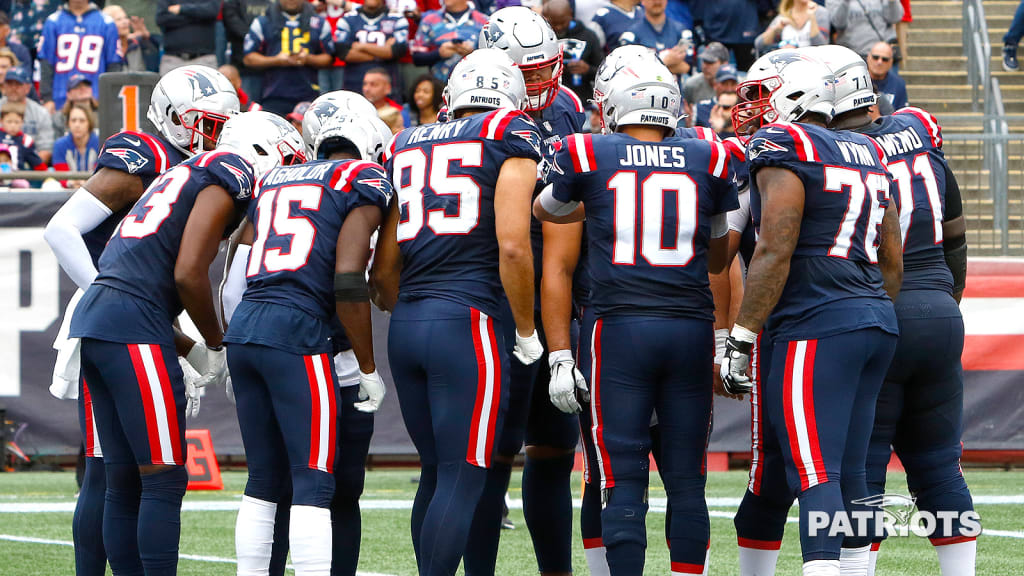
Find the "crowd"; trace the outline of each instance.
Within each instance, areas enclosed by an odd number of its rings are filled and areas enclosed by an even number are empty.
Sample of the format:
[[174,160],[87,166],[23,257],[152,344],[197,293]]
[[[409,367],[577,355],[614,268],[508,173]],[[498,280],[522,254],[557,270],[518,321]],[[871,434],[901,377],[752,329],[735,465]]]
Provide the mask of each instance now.
[[634,43],[656,49],[684,88],[688,125],[710,127],[713,121],[727,122],[736,84],[756,57],[773,49],[835,43],[849,47],[868,60],[873,86],[895,110],[907,104],[906,88],[896,69],[902,55],[898,39],[910,17],[909,0],[610,0],[438,0],[226,0],[222,1],[124,0],[117,4],[100,0],[0,0],[0,81],[3,87],[3,120],[1,170],[93,171],[99,150],[97,137],[81,132],[83,125],[96,134],[100,74],[109,71],[151,71],[163,74],[188,63],[217,67],[234,84],[244,110],[264,109],[286,117],[299,114],[317,95],[341,88],[366,95],[393,131],[435,120],[440,107],[441,90],[455,64],[476,48],[487,15],[505,6],[525,4],[547,18],[566,51],[563,81],[584,103],[589,101],[597,68],[606,54],[619,45]]

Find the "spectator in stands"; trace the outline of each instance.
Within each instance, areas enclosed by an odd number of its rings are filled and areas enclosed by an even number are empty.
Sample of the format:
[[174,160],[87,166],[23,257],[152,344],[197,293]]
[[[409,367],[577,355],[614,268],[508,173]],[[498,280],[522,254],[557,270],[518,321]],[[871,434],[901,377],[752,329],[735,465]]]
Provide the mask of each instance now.
[[407,101],[403,111],[403,121],[406,126],[417,126],[436,122],[438,112],[441,106],[444,84],[429,74],[425,74],[417,78],[408,94]]
[[239,98],[240,108],[241,111],[254,111],[262,109],[259,104],[251,100],[248,94],[243,88],[241,75],[236,67],[230,64],[225,64],[218,69],[227,79],[233,86]]
[[620,36],[628,30],[638,21],[643,18],[643,8],[640,4],[640,0],[611,0],[596,11],[592,20],[593,28],[598,34],[606,54],[620,45]]
[[24,46],[34,53],[46,18],[57,10],[62,0],[47,0],[44,7],[37,6],[36,0],[12,0],[9,14],[12,31],[12,37],[16,39]]
[[153,42],[142,18],[136,17],[129,18],[121,6],[110,4],[103,9],[103,13],[111,18],[114,22],[118,32],[118,54],[124,62],[124,70],[136,72],[149,70],[157,72],[159,60],[159,47]]
[[46,170],[46,165],[36,151],[33,139],[22,131],[24,120],[24,106],[8,102],[0,107],[0,143],[8,145],[11,154],[12,164],[15,170]]
[[[310,0],[319,15],[323,17],[332,36],[336,33],[338,21],[345,16],[348,12],[359,8],[359,4],[351,3],[346,0]],[[346,63],[335,56],[331,66],[318,70],[318,82],[322,93],[343,89],[344,74],[346,70]]]
[[[14,162],[12,158],[12,151],[10,147],[5,144],[0,143],[0,174],[11,172],[15,170]],[[26,189],[31,186],[26,179],[20,179],[8,180],[4,179],[0,181],[0,188],[4,187],[14,189]]]
[[892,105],[894,111],[907,106],[907,94],[905,81],[892,69],[894,60],[892,47],[889,43],[880,41],[874,44],[870,49],[867,59],[867,63],[872,83],[876,91]]
[[593,26],[593,20],[597,12],[607,4],[607,0],[576,0],[573,2],[574,8],[574,14],[577,19],[589,27]]
[[694,18],[702,23],[706,41],[719,41],[732,51],[737,69],[747,71],[755,60],[753,46],[755,39],[761,30],[758,13],[758,0],[710,0],[690,3],[694,11]]
[[215,53],[216,24],[220,9],[220,2],[208,0],[159,0],[156,20],[163,33],[164,50],[159,69],[161,75],[185,65],[197,64],[217,68],[217,61]]
[[639,44],[656,50],[664,63],[674,74],[681,75],[689,73],[692,64],[687,59],[692,49],[692,32],[677,21],[668,18],[665,11],[668,0],[642,0],[644,11],[643,18],[638,19],[628,30],[621,34],[618,44]]
[[311,102],[305,101],[297,104],[293,110],[286,117],[293,126],[301,133],[303,119],[306,112],[311,104]]
[[708,126],[722,139],[735,136],[735,132],[732,124],[731,109],[735,106],[738,101],[738,94],[733,90],[729,90],[718,94],[715,103],[710,112]]
[[828,11],[813,0],[782,0],[779,6],[779,12],[766,29],[755,41],[755,48],[758,56],[777,48],[796,48],[829,43],[830,28]]
[[572,8],[569,0],[547,0],[543,6],[543,16],[548,20],[558,39],[567,41],[563,55],[564,60],[562,84],[575,92],[582,102],[593,97],[593,85],[597,70],[604,56],[597,35],[578,20],[574,19]]
[[714,79],[719,67],[729,62],[729,51],[724,45],[718,42],[711,42],[702,48],[698,57],[701,69],[701,74],[696,74],[687,79],[683,84],[684,112],[692,117],[694,107],[700,101],[710,99],[715,96],[714,85]]
[[11,37],[12,35],[9,16],[5,13],[0,11],[0,48],[9,48],[20,63],[27,63],[32,62],[32,57],[28,49],[22,44]]
[[719,96],[726,92],[735,92],[738,82],[738,77],[736,69],[731,65],[723,65],[716,71],[714,86],[715,98],[699,102],[696,106],[694,116],[694,126],[711,127],[710,122],[711,113],[713,108],[716,104]]
[[345,61],[344,78],[342,84],[343,89],[357,92],[361,89],[364,74],[373,69],[381,68],[386,70],[390,76],[392,85],[395,91],[392,96],[397,97],[401,89],[401,79],[398,68],[398,60],[408,52],[409,44],[409,24],[405,17],[400,14],[389,12],[384,0],[365,0],[362,6],[338,19],[334,37],[336,56]]
[[1024,0],[1022,0],[1016,9],[1013,19],[1009,28],[1003,38],[1003,68],[1007,71],[1019,71],[1019,65],[1017,57],[1017,51],[1018,45],[1024,35]]
[[13,52],[7,47],[3,48],[0,48],[0,81],[2,81],[9,70],[20,66],[20,62]]
[[855,51],[863,57],[867,56],[873,45],[879,41],[892,43],[896,41],[895,23],[900,21],[903,16],[903,9],[899,0],[826,0],[826,6],[831,18],[831,25],[837,30],[836,43],[847,47]]
[[73,76],[85,75],[93,89],[93,97],[98,98],[98,76],[107,71],[118,71],[121,67],[121,59],[117,52],[118,33],[113,21],[87,0],[68,0],[67,4],[47,18],[43,28],[38,57],[41,72],[40,95],[44,105],[51,114],[62,107],[66,99],[69,79]]
[[65,105],[53,115],[53,125],[55,138],[59,138],[65,134],[67,121],[67,112],[69,108],[69,104],[81,103],[86,105],[92,109],[94,114],[98,114],[99,104],[93,95],[92,83],[86,76],[79,74],[71,77],[68,83],[67,95]]
[[[389,97],[392,88],[389,70],[379,67],[368,70],[363,77],[362,90],[362,95],[377,108],[378,116],[390,126],[393,132],[397,132],[396,127],[400,130],[404,127],[402,123],[401,106]],[[397,114],[397,121],[394,119]]]
[[480,32],[488,17],[471,7],[468,0],[444,0],[444,8],[425,13],[421,19],[412,46],[413,63],[418,66],[429,66],[432,74],[445,84],[453,68],[462,58],[476,48]]
[[8,70],[3,82],[3,99],[0,99],[0,106],[9,102],[18,105],[24,105],[23,112],[23,131],[34,139],[39,154],[44,163],[50,163],[55,137],[51,116],[43,106],[27,97],[33,86],[28,71],[22,67]]
[[225,0],[223,4],[222,13],[227,43],[230,54],[229,63],[239,71],[242,85],[251,98],[258,99],[262,93],[262,70],[253,69],[244,64],[244,40],[255,18],[266,13],[270,0]]
[[[90,108],[82,103],[70,105],[67,115],[67,134],[54,143],[53,166],[56,171],[71,172],[91,172],[95,169],[100,150],[100,143],[97,132],[96,117]],[[85,182],[72,180],[63,182],[65,188],[76,189]]]
[[319,94],[317,87],[317,69],[331,66],[333,59],[333,42],[329,29],[323,19],[315,14],[313,6],[304,0],[282,0],[269,6],[266,14],[254,19],[244,42],[245,53],[244,62],[246,66],[264,70],[260,103],[265,110],[285,116],[301,101],[313,101]]

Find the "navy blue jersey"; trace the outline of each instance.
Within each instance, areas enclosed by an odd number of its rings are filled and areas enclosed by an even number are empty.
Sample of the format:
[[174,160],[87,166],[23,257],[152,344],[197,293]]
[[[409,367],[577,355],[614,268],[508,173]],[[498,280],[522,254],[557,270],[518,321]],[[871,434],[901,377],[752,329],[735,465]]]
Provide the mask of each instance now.
[[347,215],[361,206],[376,206],[383,212],[394,191],[380,165],[360,160],[316,161],[298,166],[276,168],[264,176],[246,214],[255,231],[247,267],[247,286],[224,340],[231,343],[253,343],[301,354],[331,353],[335,312],[334,277],[338,237]]
[[[305,11],[297,17],[288,17],[281,11],[272,7],[268,14],[254,19],[244,40],[244,54],[255,52],[267,56],[274,56],[283,52],[295,54],[305,51],[311,54],[334,53],[334,47],[331,28],[322,17],[308,15]],[[311,101],[319,95],[317,88],[317,70],[309,66],[298,67],[288,66],[266,68],[263,73],[263,97],[298,101]]]
[[495,187],[503,162],[512,156],[540,160],[541,138],[536,125],[525,113],[510,109],[499,109],[494,111],[408,129],[395,136],[387,153],[387,172],[397,192],[401,216],[397,231],[397,238],[403,259],[399,299],[441,298],[470,306],[496,317],[500,310],[498,303],[503,291],[498,274],[499,254],[495,228]]
[[636,5],[629,13],[609,2],[607,5],[598,9],[592,20],[600,29],[604,36],[605,52],[609,52],[619,45],[621,35],[628,30],[639,20],[644,18],[644,8],[640,5]]
[[118,40],[117,28],[112,19],[93,5],[81,16],[77,17],[63,6],[46,18],[38,50],[38,59],[47,61],[53,68],[52,98],[57,109],[61,109],[65,102],[68,82],[73,75],[83,74],[91,83],[94,98],[99,98],[99,76],[107,70],[108,65],[122,62],[117,50]]
[[[253,191],[254,176],[252,167],[238,155],[222,151],[211,151],[185,161],[156,179],[123,220],[100,257],[99,274],[82,299],[72,320],[71,331],[73,336],[125,343],[173,344],[172,322],[183,309],[175,283],[174,271],[184,229],[200,192],[210,186],[220,186],[230,194],[240,212],[246,208]],[[131,316],[125,317],[125,310],[131,310]]]
[[847,132],[832,132],[822,127],[806,124],[775,123],[760,128],[748,142],[746,152],[751,178],[750,206],[755,227],[760,226],[762,201],[755,177],[761,167],[777,167],[792,171],[804,185],[804,208],[799,237],[791,259],[789,276],[780,299],[766,325],[776,341],[814,339],[869,327],[878,327],[893,334],[898,334],[892,304],[885,292],[877,253],[881,222],[889,200],[891,180],[885,167],[884,154],[874,141],[863,135]]
[[934,289],[952,293],[953,277],[945,261],[943,246],[943,225],[945,210],[945,171],[946,163],[941,147],[941,130],[935,118],[926,111],[915,108],[905,108],[891,115],[882,117],[861,131],[874,138],[886,153],[889,170],[897,186],[898,193],[893,196],[899,209],[903,248],[904,275],[901,290]]
[[661,30],[656,30],[646,18],[641,16],[635,20],[630,28],[621,34],[619,38],[619,45],[638,44],[655,50],[659,52],[674,47],[684,40],[684,35],[688,30],[683,24],[670,18],[666,18]]
[[[338,55],[345,55],[355,42],[385,46],[389,40],[394,39],[392,53],[399,57],[408,51],[409,35],[409,27],[407,19],[399,13],[385,11],[372,18],[360,10],[351,10],[338,20],[334,34],[334,41]],[[398,72],[398,57],[385,60],[373,60],[365,62],[347,62],[344,69],[343,89],[361,93],[363,77],[371,68],[383,67],[389,71],[394,86],[400,86]]]
[[625,314],[713,319],[714,308],[708,281],[707,257],[712,216],[737,208],[736,190],[729,176],[727,152],[721,144],[694,139],[668,138],[659,143],[642,142],[624,134],[569,136],[556,156],[553,169],[561,173],[554,181],[553,197],[562,202],[583,201],[587,212],[588,256],[592,286],[591,303],[598,317]]
[[[97,161],[96,170],[106,168],[139,176],[145,190],[161,174],[171,167],[175,166],[183,160],[182,154],[162,137],[139,132],[123,131],[109,137],[104,144]],[[117,226],[133,207],[128,205],[110,216],[94,229],[82,235],[94,264],[98,269],[100,256]]]

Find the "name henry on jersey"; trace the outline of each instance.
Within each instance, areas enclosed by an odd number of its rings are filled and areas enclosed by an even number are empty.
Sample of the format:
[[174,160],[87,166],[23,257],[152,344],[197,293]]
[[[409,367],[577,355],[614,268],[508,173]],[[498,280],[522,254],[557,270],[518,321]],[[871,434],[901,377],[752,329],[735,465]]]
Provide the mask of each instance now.
[[469,121],[467,118],[460,120],[452,120],[448,122],[432,124],[415,129],[406,143],[408,145],[416,144],[426,140],[443,139],[459,135]]
[[685,151],[681,148],[650,145],[631,144],[625,146],[625,154],[620,159],[620,166],[640,166],[664,168],[685,168]]
[[895,156],[908,153],[916,149],[922,149],[924,145],[919,135],[911,126],[900,131],[888,134],[882,134],[873,137],[883,149],[888,156]]
[[849,163],[854,163],[869,166],[876,166],[879,161],[877,155],[872,152],[867,145],[852,142],[838,141],[836,143],[845,161]]

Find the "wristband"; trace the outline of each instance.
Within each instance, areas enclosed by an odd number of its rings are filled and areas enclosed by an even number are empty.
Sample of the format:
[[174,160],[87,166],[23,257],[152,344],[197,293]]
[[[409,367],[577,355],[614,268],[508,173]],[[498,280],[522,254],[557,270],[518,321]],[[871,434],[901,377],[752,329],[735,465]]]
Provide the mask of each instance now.
[[571,351],[566,349],[553,351],[548,353],[549,367],[553,367],[557,364],[568,361],[571,362],[573,359]]
[[756,341],[757,334],[737,324],[732,329],[729,336],[735,340],[742,342],[752,343]]
[[721,364],[725,354],[726,342],[729,336],[729,331],[726,329],[717,329],[715,332],[715,364]]

